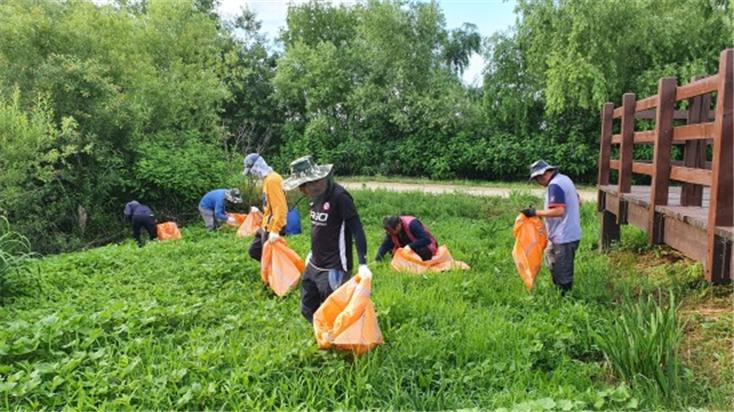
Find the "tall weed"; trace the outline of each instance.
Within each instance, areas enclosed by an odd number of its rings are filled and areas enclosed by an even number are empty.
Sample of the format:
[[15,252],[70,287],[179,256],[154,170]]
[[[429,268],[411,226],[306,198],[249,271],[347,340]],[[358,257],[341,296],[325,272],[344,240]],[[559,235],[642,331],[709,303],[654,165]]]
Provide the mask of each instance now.
[[642,390],[650,397],[672,405],[681,398],[681,390],[685,389],[683,383],[683,368],[677,352],[683,337],[683,329],[676,316],[676,303],[673,293],[669,293],[669,304],[665,307],[661,305],[650,295],[641,298],[636,302],[624,301],[620,316],[609,321],[600,333],[595,333],[595,340],[614,370],[621,379]]

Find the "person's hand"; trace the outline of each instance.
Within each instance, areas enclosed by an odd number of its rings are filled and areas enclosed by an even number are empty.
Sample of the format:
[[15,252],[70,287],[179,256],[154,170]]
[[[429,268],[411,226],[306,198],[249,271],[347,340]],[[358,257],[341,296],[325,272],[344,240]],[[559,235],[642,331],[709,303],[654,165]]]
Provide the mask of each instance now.
[[259,212],[259,209],[257,207],[253,206],[250,209],[250,213],[254,213]]
[[305,265],[306,267],[308,266],[312,256],[312,252],[310,250],[306,257],[305,261]]
[[232,225],[236,224],[236,220],[234,216],[229,215],[226,222],[228,223],[226,224]]
[[529,208],[522,209],[521,212],[524,215],[529,218],[532,217],[536,216],[536,212],[535,208],[531,207],[527,207]]
[[363,265],[359,265],[358,272],[359,277],[362,279],[371,280],[372,276],[372,272],[366,264],[361,264]]
[[402,248],[402,249],[407,252],[411,252],[412,250],[413,249],[409,246],[411,245],[407,245]]
[[280,237],[279,233],[275,232],[269,232],[269,235],[267,241],[268,243],[272,243],[278,240]]

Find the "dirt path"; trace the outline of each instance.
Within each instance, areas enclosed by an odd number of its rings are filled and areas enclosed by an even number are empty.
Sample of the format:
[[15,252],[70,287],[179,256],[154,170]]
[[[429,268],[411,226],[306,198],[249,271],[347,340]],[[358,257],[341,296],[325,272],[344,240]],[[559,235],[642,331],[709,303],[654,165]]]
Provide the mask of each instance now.
[[[475,196],[493,196],[508,197],[513,189],[505,188],[474,186],[443,184],[417,184],[413,183],[381,182],[367,181],[365,182],[353,182],[339,183],[346,188],[354,190],[363,189],[376,190],[380,189],[399,192],[416,191],[431,193],[452,193],[457,192]],[[582,200],[586,202],[596,202],[597,196],[596,192],[590,191],[579,191]],[[529,191],[533,194],[540,197],[544,197],[544,189],[529,187]]]

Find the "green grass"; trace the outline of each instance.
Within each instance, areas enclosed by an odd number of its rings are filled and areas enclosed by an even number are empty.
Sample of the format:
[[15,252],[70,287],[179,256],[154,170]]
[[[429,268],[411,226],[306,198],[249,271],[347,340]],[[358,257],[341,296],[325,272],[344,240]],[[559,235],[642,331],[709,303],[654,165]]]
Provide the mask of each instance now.
[[[627,295],[653,296],[663,284],[684,301],[722,292],[693,280],[690,265],[674,263],[647,283],[624,247],[608,256],[595,252],[598,224],[593,205],[583,206],[584,237],[578,252],[575,289],[563,299],[551,284],[544,268],[532,294],[527,293],[511,262],[511,228],[518,209],[539,200],[519,193],[507,199],[450,195],[402,194],[360,191],[352,193],[366,227],[371,258],[381,237],[380,222],[384,214],[411,213],[420,217],[455,257],[472,265],[469,271],[418,276],[391,272],[386,263],[374,265],[374,303],[386,344],[359,358],[317,349],[311,326],[300,316],[298,291],[279,300],[260,282],[257,264],[246,255],[249,240],[235,239],[232,229],[207,234],[199,224],[184,228],[182,241],[152,243],[139,250],[131,241],[78,253],[53,256],[31,262],[27,274],[9,279],[25,292],[0,309],[0,409],[78,408],[85,409],[381,409],[437,410],[465,408],[539,410],[667,408],[698,407],[725,409],[731,404],[732,385],[724,364],[721,370],[696,370],[693,364],[682,362],[680,394],[673,403],[615,372],[595,338],[606,323],[626,313],[621,304]],[[731,358],[726,345],[712,345],[696,352],[695,360],[705,360],[714,365]],[[291,247],[304,257],[310,245],[306,234],[288,238]],[[731,341],[731,328],[706,329],[709,340]]]

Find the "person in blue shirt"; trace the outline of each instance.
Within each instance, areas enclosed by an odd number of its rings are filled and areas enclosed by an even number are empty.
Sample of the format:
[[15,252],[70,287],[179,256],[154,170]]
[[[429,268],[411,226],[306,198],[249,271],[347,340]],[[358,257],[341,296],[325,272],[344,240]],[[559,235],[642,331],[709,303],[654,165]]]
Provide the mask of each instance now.
[[132,233],[135,240],[139,247],[143,246],[141,238],[141,229],[145,228],[149,235],[151,241],[157,239],[156,220],[152,211],[147,205],[141,203],[136,200],[134,200],[125,204],[124,213],[124,217],[126,221],[132,225]]
[[408,247],[413,251],[420,256],[423,261],[429,260],[437,253],[437,244],[436,240],[427,228],[416,218],[412,216],[386,216],[383,220],[383,228],[386,234],[383,242],[379,248],[374,261],[381,261],[386,253],[390,252],[393,254],[400,248]]
[[548,246],[546,250],[546,263],[551,272],[554,284],[565,294],[572,289],[574,274],[574,259],[581,237],[580,212],[580,198],[572,181],[568,176],[559,173],[556,166],[552,166],[543,160],[539,160],[530,166],[530,179],[542,186],[547,188],[545,196],[544,209],[536,210],[531,207],[521,210],[523,214],[528,217],[538,216],[544,218],[548,234]]
[[226,212],[225,200],[237,204],[242,202],[239,189],[217,189],[209,192],[203,196],[199,204],[199,211],[207,229],[211,231],[216,229],[220,222],[227,221],[229,217]]

